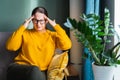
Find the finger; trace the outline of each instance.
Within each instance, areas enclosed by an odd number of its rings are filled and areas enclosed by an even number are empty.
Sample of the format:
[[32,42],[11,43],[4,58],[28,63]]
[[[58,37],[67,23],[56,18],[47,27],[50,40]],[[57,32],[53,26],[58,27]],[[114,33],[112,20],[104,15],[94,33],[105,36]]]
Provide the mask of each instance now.
[[25,23],[27,20],[28,19],[25,19]]
[[30,22],[34,17],[35,16],[31,16],[28,20]]
[[34,17],[32,15],[31,17],[25,20],[26,23],[27,21],[29,24]]
[[47,20],[48,20],[48,18],[44,13],[44,19]]
[[55,19],[52,21],[56,22]]
[[33,16],[29,17],[31,18],[31,20],[35,17]]

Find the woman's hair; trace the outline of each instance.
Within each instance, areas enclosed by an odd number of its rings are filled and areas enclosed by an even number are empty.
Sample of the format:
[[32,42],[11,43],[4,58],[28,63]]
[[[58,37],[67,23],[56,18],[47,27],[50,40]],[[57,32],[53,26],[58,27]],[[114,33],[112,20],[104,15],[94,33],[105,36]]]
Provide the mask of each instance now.
[[46,9],[43,7],[37,7],[35,8],[34,8],[31,15],[33,15],[38,12],[42,13],[46,15],[48,18],[48,13]]

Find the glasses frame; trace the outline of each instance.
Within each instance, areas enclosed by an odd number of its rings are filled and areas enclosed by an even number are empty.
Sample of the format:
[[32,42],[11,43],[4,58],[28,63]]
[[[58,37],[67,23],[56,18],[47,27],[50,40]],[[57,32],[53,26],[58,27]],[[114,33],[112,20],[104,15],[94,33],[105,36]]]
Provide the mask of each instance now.
[[36,24],[40,23],[42,25],[43,23],[44,25],[46,21],[41,19],[42,20],[32,19],[32,22]]

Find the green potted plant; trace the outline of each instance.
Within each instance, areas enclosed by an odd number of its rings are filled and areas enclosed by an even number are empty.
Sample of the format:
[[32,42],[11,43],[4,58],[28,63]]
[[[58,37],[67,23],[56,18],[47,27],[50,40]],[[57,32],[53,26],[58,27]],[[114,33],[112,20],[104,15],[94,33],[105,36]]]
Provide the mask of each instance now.
[[[118,59],[120,55],[118,55],[118,54],[120,47],[120,42],[119,42],[110,49],[106,50],[106,48],[107,44],[111,42],[108,37],[113,36],[117,34],[112,25],[110,21],[110,13],[108,9],[106,8],[105,7],[104,14],[104,20],[102,20],[101,21],[100,16],[99,16],[95,14],[91,14],[85,15],[80,16],[80,21],[78,21],[69,17],[68,19],[67,17],[67,21],[63,24],[72,30],[76,31],[75,32],[75,36],[77,37],[78,41],[82,43],[84,47],[88,49],[91,54],[91,57],[94,61],[94,65],[101,67],[104,66],[108,67],[112,66],[113,68],[113,65],[117,64],[119,61]],[[111,79],[100,79],[103,80],[113,80]],[[96,77],[95,80],[97,80]]]

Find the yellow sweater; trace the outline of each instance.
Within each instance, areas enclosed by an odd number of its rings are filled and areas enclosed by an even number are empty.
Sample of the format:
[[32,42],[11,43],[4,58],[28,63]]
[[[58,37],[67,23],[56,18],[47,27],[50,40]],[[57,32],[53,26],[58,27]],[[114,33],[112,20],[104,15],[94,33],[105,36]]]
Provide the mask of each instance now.
[[49,30],[48,30],[44,33],[42,33],[38,32],[33,29],[27,29],[22,25],[16,30],[8,40],[6,46],[7,49],[10,50],[15,51],[19,49],[20,47],[21,49],[18,55],[15,59],[15,61],[19,64],[24,64],[35,65],[39,67],[41,71],[42,70],[46,70],[54,54],[55,49],[58,48],[62,50],[66,50],[71,48],[71,41],[67,35],[66,35],[65,31],[61,28],[59,24],[58,24],[54,26],[55,32],[53,32]]

